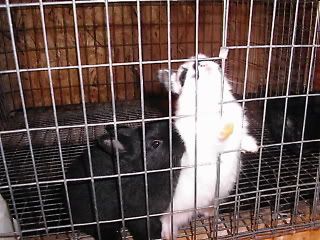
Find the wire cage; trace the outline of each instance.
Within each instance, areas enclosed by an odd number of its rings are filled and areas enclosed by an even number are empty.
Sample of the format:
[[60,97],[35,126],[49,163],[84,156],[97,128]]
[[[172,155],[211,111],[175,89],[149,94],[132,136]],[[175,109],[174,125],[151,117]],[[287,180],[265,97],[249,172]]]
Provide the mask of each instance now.
[[[210,56],[221,64],[222,71],[230,80],[232,91],[246,110],[251,126],[251,131],[260,146],[258,153],[242,154],[243,163],[236,189],[220,204],[215,219],[200,217],[179,230],[179,239],[235,239],[259,237],[263,238],[288,231],[319,227],[320,214],[319,185],[320,156],[319,149],[307,152],[303,151],[304,138],[296,139],[300,150],[293,152],[286,147],[291,143],[275,139],[266,123],[267,115],[266,106],[267,100],[277,98],[289,99],[299,97],[310,99],[320,97],[319,25],[320,3],[314,0],[196,0],[105,0],[63,0],[59,1],[41,0],[1,0],[0,5],[0,105],[0,193],[7,202],[11,215],[19,222],[22,239],[55,238],[67,239],[84,236],[75,232],[75,224],[70,221],[70,211],[65,207],[62,191],[67,182],[65,175],[71,163],[93,144],[95,139],[105,133],[105,125],[121,124],[135,126],[147,121],[171,118],[171,99],[155,77],[157,70],[171,66],[173,70],[197,52]],[[283,112],[285,117],[290,100],[286,100]],[[228,50],[227,58],[220,53]],[[310,141],[320,141],[320,136]],[[278,130],[284,133],[284,125]]]

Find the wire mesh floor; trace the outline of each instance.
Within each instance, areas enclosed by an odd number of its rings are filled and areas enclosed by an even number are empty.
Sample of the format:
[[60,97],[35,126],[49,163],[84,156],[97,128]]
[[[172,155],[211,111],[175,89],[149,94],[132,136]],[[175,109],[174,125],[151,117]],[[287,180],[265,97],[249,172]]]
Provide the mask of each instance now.
[[[280,204],[279,215],[275,218],[284,225],[289,225],[296,191],[297,176],[299,164],[299,153],[293,153],[284,148],[281,165],[280,186],[282,192],[277,192],[277,178],[280,155],[280,147],[269,147],[262,150],[260,174],[260,193],[256,194],[257,179],[259,166],[259,154],[243,154],[243,164],[239,184],[239,194],[235,205],[234,193],[225,201],[220,204],[219,227],[218,235],[223,238],[229,238],[234,232],[233,214],[235,206],[240,210],[239,221],[236,231],[242,231],[244,235],[252,230],[252,216],[256,200],[259,204],[260,208],[258,226],[265,229],[271,225],[271,218],[275,204],[276,194],[280,195]],[[41,212],[41,206],[35,182],[35,174],[32,164],[30,150],[25,132],[1,135],[5,152],[5,156],[21,228],[24,236],[33,236],[45,234],[46,227]],[[63,204],[63,195],[61,191],[63,176],[55,130],[39,130],[31,132],[33,151],[46,222],[50,233],[62,233],[70,230],[68,213]],[[299,206],[304,206],[301,209],[310,209],[314,197],[315,187],[320,158],[318,153],[309,152],[302,155],[299,186]],[[65,169],[86,149],[84,127],[65,129],[60,130],[63,157]],[[93,105],[88,107],[87,115],[89,123],[104,123],[112,121],[112,109],[110,105]],[[78,123],[83,123],[82,109],[78,106],[58,109],[58,116],[59,126]],[[140,104],[136,102],[117,105],[117,120],[135,120],[141,118]],[[30,110],[28,116],[30,127],[41,127],[54,126],[54,122],[50,111]],[[10,209],[13,215],[13,208],[2,158],[0,156],[0,192],[8,202]],[[211,237],[209,219],[198,219],[196,233],[200,239],[206,239]],[[261,124],[258,113],[254,115],[259,117],[252,117],[252,133],[259,141],[261,137]],[[24,128],[23,113],[18,113],[12,118],[10,129]],[[89,127],[89,137],[91,141],[104,132],[104,127],[100,125]],[[160,117],[162,113],[151,107],[145,106],[145,117]],[[181,238],[192,235],[192,227],[187,226],[181,230]],[[264,144],[273,143],[267,128],[264,134]],[[302,210],[299,216],[307,221],[307,214]]]

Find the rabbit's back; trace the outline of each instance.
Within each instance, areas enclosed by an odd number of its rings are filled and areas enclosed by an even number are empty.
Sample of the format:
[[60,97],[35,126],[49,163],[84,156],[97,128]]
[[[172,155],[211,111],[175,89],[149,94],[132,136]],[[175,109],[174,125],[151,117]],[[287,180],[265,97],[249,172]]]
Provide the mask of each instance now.
[[[285,130],[283,134],[284,142],[292,142],[301,141],[302,137],[302,133],[304,118],[306,98],[303,97],[288,98],[287,107],[286,120],[284,121],[285,102],[286,100],[282,98],[280,99],[272,99],[268,100],[266,114],[266,120],[269,128],[276,143],[280,143],[282,136],[283,121],[285,125]],[[310,96],[308,101],[307,110],[305,120],[305,125],[304,140],[312,140],[320,138],[320,127],[319,125],[320,113],[319,109],[320,105],[320,97],[314,97]],[[311,143],[304,143],[304,150],[313,150],[320,147],[320,142],[315,142]],[[290,144],[288,146],[290,150],[296,151],[300,151],[300,144]]]
[[[96,222],[92,182],[89,178],[88,180],[79,180],[68,183],[68,194],[72,216],[74,223],[81,223]],[[99,220],[111,220],[120,218],[120,210],[117,187],[117,178],[108,178],[106,179],[95,179],[94,184],[96,204],[99,216]],[[91,147],[91,156],[93,176],[106,176],[115,174],[115,165],[109,154],[105,153],[102,149],[97,146]],[[84,152],[82,156],[73,162],[68,170],[67,177],[69,179],[87,178],[91,177],[90,172],[88,153]],[[100,224],[100,227],[102,236],[109,236],[109,239],[118,239],[118,231],[120,227],[120,223],[114,223],[112,224]],[[97,229],[95,225],[82,227],[80,229],[96,238],[97,238]]]

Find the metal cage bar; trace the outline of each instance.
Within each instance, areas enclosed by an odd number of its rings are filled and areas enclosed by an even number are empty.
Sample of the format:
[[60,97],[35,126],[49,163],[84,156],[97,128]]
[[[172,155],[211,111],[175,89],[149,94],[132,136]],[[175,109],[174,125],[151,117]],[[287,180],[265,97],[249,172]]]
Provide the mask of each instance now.
[[[303,119],[302,132],[300,148],[299,157],[299,164],[297,174],[296,189],[295,194],[294,207],[293,212],[294,216],[298,214],[298,210],[297,208],[299,196],[299,186],[301,170],[302,155],[303,149],[305,131],[306,123],[307,112],[308,106],[309,94],[311,79],[313,64],[313,62],[312,64],[314,57],[315,49],[314,46],[311,50],[311,58],[309,66],[308,80],[307,85],[307,90],[305,100],[304,112]],[[320,5],[318,2],[318,10],[317,8],[315,23],[314,28],[313,43],[315,43],[317,34],[316,28],[317,29],[319,21],[319,17]],[[294,219],[293,223],[296,220]]]
[[[239,211],[240,203],[238,199],[239,198],[238,194],[239,190],[239,186],[240,166],[237,171],[238,171],[236,181],[235,199],[234,212],[234,216],[235,222],[233,230],[233,234],[238,234],[239,224]],[[246,96],[246,90],[248,79],[249,56],[250,51],[249,47],[246,49],[245,64],[245,71],[243,91],[243,95],[242,100],[245,100]],[[253,4],[253,0],[250,1],[249,12],[249,19],[248,23],[249,29],[248,27],[247,42],[247,46],[250,46],[251,38],[252,22]],[[242,105],[242,112],[243,110],[242,119],[242,128],[243,126],[244,121],[245,115],[244,117],[245,105],[245,101],[243,101],[241,105]],[[240,165],[240,159],[239,157],[238,165],[239,167]]]
[[[254,215],[254,229],[256,232],[257,228],[257,219],[259,215],[260,195],[260,177],[261,171],[262,151],[262,147],[264,139],[265,129],[266,110],[267,100],[269,86],[270,76],[272,49],[273,50],[271,47],[269,48],[268,59],[267,74],[265,92],[263,110],[262,122],[261,131],[261,137],[259,149],[260,149],[259,154],[259,161],[258,172],[256,188],[257,192],[256,195]],[[275,21],[277,5],[277,1],[275,0],[273,3],[273,9],[271,30],[270,37],[270,47],[273,43],[273,37],[274,33]]]
[[[174,195],[173,176],[174,171],[189,168],[194,168],[194,208],[183,210],[196,212],[202,208],[197,208],[197,168],[202,165],[197,163],[197,129],[195,129],[195,166],[173,167],[172,156],[174,149],[172,141],[172,125],[175,119],[182,117],[193,117],[197,126],[197,108],[194,116],[173,116],[172,107],[171,84],[168,93],[168,116],[149,116],[146,112],[144,89],[145,83],[144,67],[155,64],[167,64],[170,72],[174,65],[191,60],[184,58],[176,58],[171,48],[174,39],[180,35],[172,36],[175,22],[171,15],[174,3],[169,0],[161,0],[165,6],[166,13],[167,51],[167,59],[144,60],[143,16],[142,12],[143,4],[155,2],[154,0],[131,0],[125,1],[117,0],[69,1],[10,3],[6,0],[5,4],[0,4],[0,9],[7,12],[15,69],[0,69],[0,75],[16,74],[18,79],[19,95],[22,102],[22,114],[25,127],[0,130],[0,140],[1,160],[5,174],[3,178],[7,180],[7,185],[1,185],[0,190],[8,192],[12,202],[11,209],[16,219],[23,221],[19,211],[25,211],[25,207],[19,207],[15,189],[27,187],[35,188],[35,197],[39,198],[39,215],[43,220],[43,225],[22,230],[23,237],[42,230],[46,234],[59,232],[65,228],[75,232],[75,227],[87,225],[96,225],[101,240],[100,224],[115,222],[121,222],[124,229],[126,220],[147,219],[148,238],[150,235],[150,218],[167,214],[171,216],[171,230],[173,230],[173,214],[183,211],[174,211],[173,200]],[[213,229],[208,230],[213,237],[218,237],[222,227],[234,239],[240,236],[256,236],[271,229],[260,229],[258,225],[264,206],[266,197],[275,201],[269,204],[271,209],[273,207],[271,228],[275,231],[283,227],[280,222],[283,213],[280,208],[284,201],[288,202],[286,194],[294,194],[294,213],[291,219],[291,228],[316,225],[319,200],[319,156],[312,156],[318,159],[317,164],[313,158],[314,170],[310,174],[308,181],[304,182],[303,149],[304,144],[320,141],[320,139],[305,139],[306,121],[309,99],[313,97],[319,97],[320,93],[311,93],[316,49],[320,47],[317,41],[319,21],[319,8],[314,10],[315,1],[310,1],[312,6],[311,13],[307,13],[309,2],[303,1],[286,2],[272,1],[262,1],[267,10],[265,23],[261,28],[266,27],[264,42],[256,42],[252,35],[256,23],[253,12],[257,1],[236,1],[236,9],[245,6],[248,16],[244,25],[249,28],[244,40],[240,37],[228,45],[228,31],[233,0],[218,1],[221,7],[221,45],[222,49],[243,51],[245,58],[240,60],[244,63],[244,80],[241,99],[235,101],[241,104],[243,109],[251,103],[263,101],[262,120],[256,128],[256,136],[260,137],[259,154],[250,164],[254,170],[238,171],[241,175],[236,180],[235,192],[229,195],[227,201],[218,204],[220,182],[220,158],[217,164],[215,191],[217,197],[211,207],[215,210]],[[143,171],[132,173],[121,173],[118,149],[116,152],[117,174],[105,176],[94,176],[92,169],[90,129],[113,125],[117,141],[119,124],[142,124],[143,159],[144,167]],[[48,41],[45,11],[47,6],[67,6],[72,7],[77,65],[53,67],[50,60]],[[17,49],[17,38],[13,23],[12,9],[22,8],[20,7],[33,8],[40,10],[40,21],[44,44],[43,49],[45,53],[45,67],[35,67],[21,66]],[[79,5],[87,4],[93,6],[98,3],[104,5],[104,26],[107,43],[108,62],[101,64],[82,64],[79,28],[77,11]],[[123,3],[132,2],[137,9],[138,61],[113,62],[113,51],[110,7],[112,3]],[[52,125],[29,125],[32,120],[28,119],[23,80],[20,74],[47,71],[53,115]],[[82,115],[85,122],[59,122],[52,70],[78,70],[80,86]],[[103,119],[98,122],[90,123],[86,96],[83,69],[99,69],[108,67],[109,72],[112,116],[110,120]],[[140,98],[141,118],[124,120],[117,117],[118,109],[116,96],[114,67],[138,66],[140,79]],[[147,170],[145,124],[159,120],[169,121],[169,138],[170,168],[155,170]],[[79,154],[80,150],[88,150],[90,177],[66,180],[66,165],[73,159],[63,156],[64,147],[63,130],[84,130],[81,148],[71,154]],[[92,198],[94,202],[95,221],[86,223],[75,224],[72,218],[68,193],[68,182],[78,182],[90,180],[93,191]],[[121,218],[110,220],[100,220],[96,201],[95,180],[117,178],[120,191]],[[136,176],[143,175],[146,191],[145,200],[147,212],[143,216],[129,217],[124,216],[121,178],[127,176]],[[55,159],[58,163],[51,170],[56,174],[61,174],[59,178],[44,178],[39,171],[36,159],[38,147],[33,145],[33,133],[54,131],[58,152]],[[151,214],[149,208],[148,173],[170,172],[170,211],[162,214]],[[46,193],[42,190],[55,184],[63,185],[67,200],[68,216],[69,223],[63,222],[59,225],[51,225],[46,212]],[[305,97],[302,137],[296,141],[284,142],[284,133],[289,99]],[[269,134],[266,121],[266,108],[268,100],[285,98],[285,106],[281,142],[277,143],[268,141]],[[247,97],[250,80],[251,53],[257,50],[265,50],[263,76],[266,81],[265,93],[256,97]],[[285,147],[291,144],[300,144],[299,156],[295,156],[297,163],[297,178],[284,186],[280,183],[285,175],[283,164],[288,162]],[[35,181],[16,182],[11,172],[13,168],[9,162],[14,154],[20,155],[15,160],[26,162],[31,159],[31,171],[26,174],[29,180],[34,174]],[[307,191],[313,193],[311,221],[303,224],[296,222],[294,218],[298,217],[298,204]],[[204,21],[201,15],[201,0],[193,2],[195,21],[195,42],[194,47],[196,68],[198,72],[198,53],[201,48],[199,26]],[[6,150],[5,138],[15,134],[26,136],[25,142],[30,152],[29,156],[22,157],[28,150],[22,150],[18,147]],[[279,156],[279,161],[272,162],[276,175],[274,184],[264,185],[268,180],[265,171],[265,152]],[[254,203],[253,229],[243,223],[242,210],[247,200]],[[272,60],[274,52],[281,58],[290,60],[288,64],[280,65],[272,69]],[[295,76],[296,72],[300,73],[296,88],[296,95],[289,95],[291,77]],[[208,60],[220,60],[222,64],[222,76],[221,80],[224,84],[227,59],[218,56],[208,58]],[[235,225],[228,225],[224,210],[233,206],[231,214]],[[199,221],[192,221],[193,240],[200,234]],[[302,60],[304,51],[310,58],[304,67]],[[44,156],[50,158],[54,150],[47,148]],[[240,21],[236,20],[237,32],[241,33]],[[211,228],[211,224],[200,218],[204,226]],[[267,96],[270,90],[275,91],[277,96]],[[248,232],[240,232],[239,227],[247,227]],[[280,73],[288,74],[284,82]],[[296,36],[302,25],[301,37]],[[297,51],[298,59],[294,60],[294,51]],[[221,105],[232,102],[224,101],[222,96]],[[121,238],[126,239],[127,234],[123,233]],[[53,210],[59,211],[58,203]],[[253,177],[246,177],[253,173],[257,174]],[[49,200],[56,200],[54,196],[50,196]],[[302,24],[297,21],[302,16]],[[196,86],[196,106],[198,95]],[[244,185],[254,185],[252,189]],[[276,88],[271,84],[274,79]],[[274,26],[281,21],[280,26]],[[290,26],[286,29],[287,21]],[[298,69],[293,68],[298,64]],[[303,89],[298,86],[303,85]]]
[[62,151],[61,141],[60,134],[58,126],[59,126],[58,122],[56,106],[55,101],[55,96],[54,92],[52,76],[50,62],[49,56],[48,43],[46,33],[46,29],[44,12],[44,8],[42,0],[40,0],[39,3],[40,12],[41,16],[41,23],[42,27],[44,44],[46,60],[46,64],[48,68],[48,74],[50,87],[50,91],[52,104],[54,118],[55,128],[57,139],[60,160],[63,178],[63,183],[64,185],[67,202],[68,207],[68,211],[70,219],[72,233],[74,234],[74,229],[72,215],[71,211],[69,198],[67,185],[66,178],[66,173],[64,167],[64,163]]
[[[172,87],[169,83],[168,88],[168,106],[169,128],[169,149],[170,179],[170,202],[169,207],[170,211],[171,231],[171,236],[173,239],[173,199],[174,195],[173,178],[173,171],[172,154],[173,154],[172,133]],[[167,45],[168,65],[168,69],[169,73],[171,73],[172,67],[171,60],[171,9],[170,0],[167,0],[167,40],[168,44]],[[171,74],[169,74],[169,79],[168,77],[169,82],[171,82]]]
[[143,68],[142,63],[143,59],[142,48],[142,36],[141,21],[140,0],[137,0],[136,4],[137,8],[137,12],[138,34],[138,48],[140,79],[140,94],[141,114],[142,132],[143,152],[144,172],[145,172],[144,177],[146,193],[146,207],[147,213],[146,211],[147,225],[147,237],[150,238],[150,223],[149,202],[148,186],[147,175],[147,170],[146,149],[146,141],[145,136],[146,138],[145,129],[145,116],[144,95]]
[[34,155],[33,150],[28,120],[26,108],[24,100],[24,95],[21,78],[20,74],[20,70],[17,53],[15,42],[15,36],[14,36],[12,20],[11,16],[11,12],[8,0],[6,0],[6,8],[9,26],[10,28],[10,35],[12,47],[14,55],[14,59],[17,77],[18,80],[19,90],[21,101],[22,106],[25,125],[31,156],[34,175],[35,180],[37,189],[37,193],[39,200],[41,212],[41,214],[45,228],[46,228],[46,232],[48,235],[47,227],[47,223],[45,214],[44,209],[44,204],[41,193],[37,172],[35,159]]
[[[220,176],[221,156],[221,152],[220,154],[219,152],[217,159],[216,168],[216,177],[215,190],[214,209],[214,220],[213,237],[217,238],[218,236],[219,213],[219,203],[217,199],[219,199],[220,191]],[[223,49],[227,49],[227,36],[228,30],[229,8],[229,0],[224,0],[223,3],[223,11],[222,18],[223,16],[222,25],[222,44],[220,50],[220,51]],[[223,109],[224,89],[225,85],[224,80],[225,82],[226,61],[226,58],[222,58],[221,61],[221,73],[222,71],[220,82],[221,80],[221,99],[219,113],[222,117]],[[222,154],[226,153],[224,152],[222,153]]]
[[[99,218],[97,203],[96,197],[95,186],[93,176],[92,160],[91,155],[89,140],[88,124],[87,119],[86,107],[85,100],[85,96],[83,80],[83,76],[81,60],[80,46],[79,39],[80,38],[76,37],[76,54],[78,65],[78,69],[80,85],[81,100],[82,106],[83,115],[85,132],[86,142],[88,155],[89,165],[90,179],[92,191],[92,195],[94,208],[94,214],[97,226],[98,236],[99,240],[102,240],[101,237]],[[75,36],[79,36],[77,15],[76,2],[73,0],[72,5],[74,28]]]
[[[197,155],[198,151],[197,143],[198,144],[197,134],[198,108],[198,83],[196,80],[195,89],[195,97],[194,95],[195,101],[194,106],[190,107],[195,107],[194,118],[194,171],[194,212],[195,216],[197,213],[196,208],[197,210],[197,190],[198,192],[197,185],[198,163]],[[199,50],[199,0],[196,0],[195,5],[196,3],[195,16],[195,71],[197,77],[199,66],[199,60],[198,56]],[[196,240],[196,222],[194,222],[193,227],[194,234],[193,235],[194,240]]]
[[[108,45],[108,50],[109,72],[111,85],[112,107],[113,124],[114,126],[115,136],[115,140],[118,141],[117,120],[116,114],[115,95],[114,83],[112,58],[111,33],[110,35],[109,11],[109,1],[105,0],[105,13],[106,29]],[[119,191],[120,206],[121,218],[122,227],[125,228],[125,218],[124,214],[123,197],[122,185],[121,176],[121,172],[119,154],[119,150],[120,149],[116,148],[116,154],[117,170],[118,174],[117,175],[118,179]],[[123,238],[125,239],[125,237],[123,231],[121,233]]]
[[[285,124],[287,116],[288,99],[289,98],[285,98],[285,103],[283,119],[282,130],[281,142],[280,151],[280,156],[278,172],[277,187],[279,183],[280,182],[281,166],[283,151],[283,147],[285,128]],[[290,83],[292,70],[293,58],[293,53],[294,49],[292,46],[290,53],[289,63],[288,68],[288,75],[287,80],[286,97],[289,95]],[[297,0],[295,9],[294,20],[294,24],[292,33],[292,37],[291,44],[295,43],[296,37],[297,22],[299,6],[299,0]],[[278,208],[279,208],[277,203],[281,200],[279,199],[276,203],[275,210],[276,208],[276,213],[278,213]],[[277,198],[280,198],[280,192],[277,196]],[[299,160],[299,167],[301,163]]]

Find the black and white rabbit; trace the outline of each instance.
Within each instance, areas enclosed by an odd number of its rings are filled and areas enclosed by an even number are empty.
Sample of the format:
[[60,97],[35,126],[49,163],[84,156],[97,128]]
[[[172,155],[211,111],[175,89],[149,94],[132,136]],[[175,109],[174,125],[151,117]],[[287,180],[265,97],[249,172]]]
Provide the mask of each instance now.
[[[306,97],[294,97],[288,99],[286,120],[285,123],[284,142],[290,142],[301,141],[302,137],[302,132]],[[285,98],[281,98],[277,99],[270,99],[267,101],[266,118],[266,122],[276,143],[280,143],[281,142],[285,102]],[[308,99],[308,105],[305,126],[304,140],[311,140],[320,139],[320,96],[310,96]],[[320,141],[314,142],[306,143],[302,146],[305,152],[310,151],[319,151],[320,147]],[[291,151],[296,152],[300,152],[300,144],[289,144],[288,147]]]
[[[118,141],[116,141],[112,133],[101,136],[91,150],[93,173],[94,176],[100,176],[117,174],[116,159],[114,152],[116,146],[119,150],[119,158],[121,173],[130,173],[143,171],[144,167],[142,145],[142,130],[140,126],[139,128],[118,128]],[[146,123],[146,134],[145,138],[146,146],[146,158],[147,170],[154,170],[170,168],[169,153],[169,125],[167,121],[160,122]],[[108,220],[121,219],[118,178],[95,179],[95,188],[99,220]],[[144,173],[139,175],[123,176],[121,182],[123,197],[124,217],[131,217],[144,216],[147,214],[146,207],[146,199]],[[90,181],[82,181],[80,182],[68,182],[68,190],[72,214],[74,223],[86,223],[95,221],[94,208],[92,197],[92,189]],[[163,172],[148,173],[147,177],[148,185],[149,214],[158,214],[166,211],[170,202],[170,171],[161,171]],[[74,161],[70,167],[67,174],[67,179],[86,177],[90,177],[88,155],[86,151],[82,157]],[[135,239],[147,239],[147,221],[145,217],[137,220],[125,220],[126,226]],[[184,145],[178,133],[173,126],[172,131],[172,142],[175,147],[172,154],[172,163],[173,167],[179,167],[182,156],[185,151]],[[100,224],[102,239],[120,239],[119,231],[121,228],[121,220],[119,222]],[[150,217],[150,230],[151,238],[161,238],[161,223],[159,217]],[[97,239],[97,230],[96,225],[92,225],[79,228],[84,232],[91,235]],[[175,188],[180,171],[173,170],[173,187]]]
[[[208,216],[212,215],[212,211],[205,208],[212,205],[215,197],[216,173],[216,165],[219,153],[224,151],[240,149],[244,151],[256,152],[258,149],[255,139],[248,134],[247,126],[248,124],[246,117],[242,118],[244,113],[239,103],[234,102],[223,104],[223,112],[220,116],[221,98],[221,71],[218,64],[212,61],[207,61],[203,60],[207,56],[199,54],[198,75],[195,71],[195,62],[194,58],[180,66],[178,71],[171,73],[170,83],[168,70],[159,70],[158,75],[158,79],[168,88],[171,83],[172,92],[178,95],[176,110],[175,115],[183,117],[175,120],[174,123],[186,146],[186,152],[183,156],[181,162],[181,166],[191,166],[195,164],[195,126],[197,130],[196,134],[197,138],[197,176],[196,180],[197,192],[197,208],[204,208],[197,212]],[[186,168],[181,171],[173,200],[173,211],[184,211],[173,215],[173,237],[176,238],[178,227],[188,222],[193,216],[194,201],[195,185],[195,172],[193,168]],[[240,151],[233,151],[221,155],[219,197],[222,198],[228,196],[229,192],[233,189],[237,176],[239,165]],[[166,239],[171,239],[171,221],[170,216],[165,215],[161,217],[162,227],[162,237]],[[225,77],[223,96],[223,101],[234,101],[235,99],[231,92],[231,87]],[[233,128],[232,134],[225,139],[220,138],[221,132],[226,124],[230,124]],[[195,97],[197,97],[197,120],[195,125],[195,120],[196,107]],[[196,93],[196,80],[197,82],[197,96]]]

